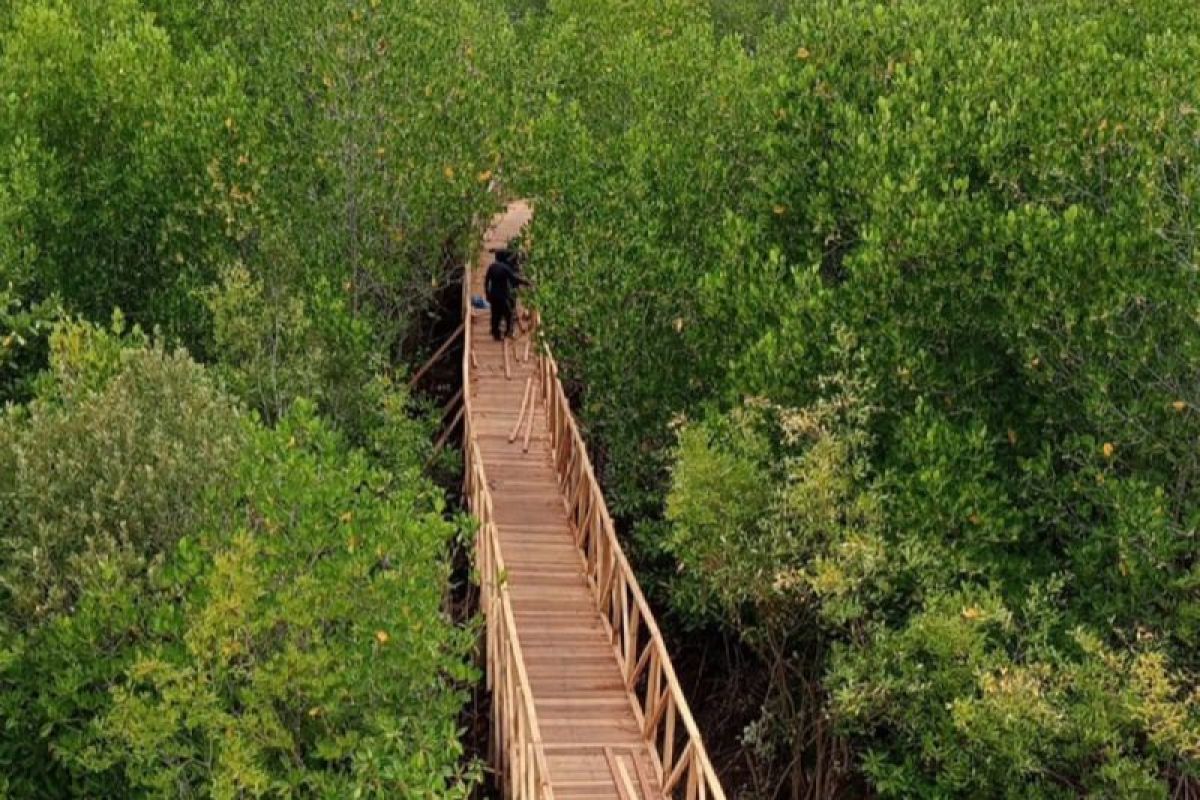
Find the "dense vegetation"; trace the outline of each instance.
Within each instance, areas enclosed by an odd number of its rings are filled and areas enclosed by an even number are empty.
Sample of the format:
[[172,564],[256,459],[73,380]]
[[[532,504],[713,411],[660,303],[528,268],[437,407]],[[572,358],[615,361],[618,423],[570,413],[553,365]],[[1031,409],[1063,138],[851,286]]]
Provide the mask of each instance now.
[[[749,694],[727,788],[750,797],[1200,798],[1200,567],[1198,543],[1200,296],[1200,6],[1186,0],[1023,2],[1016,0],[299,0],[282,7],[266,0],[10,0],[0,3],[0,732],[0,797],[466,796],[478,779],[457,738],[473,636],[444,615],[449,544],[464,533],[427,474],[429,430],[401,380],[439,327],[437,310],[502,188],[534,198],[538,212],[529,240],[541,307],[612,500],[668,627],[732,637],[747,655],[726,679]],[[732,708],[726,697],[693,697],[696,707]]]
[[401,417],[390,425],[413,439],[399,459],[411,461],[409,475],[376,467],[317,417],[310,402],[298,400],[272,429],[251,417],[185,354],[82,324],[62,327],[52,336],[52,368],[34,402],[9,414],[0,430],[0,507],[5,523],[0,580],[5,592],[0,710],[6,722],[0,750],[11,796],[264,796],[294,793],[345,797],[360,789],[375,795],[409,786],[412,795],[445,796],[456,767],[456,716],[463,697],[447,678],[466,679],[467,632],[450,625],[440,613],[447,572],[443,551],[454,527],[443,521],[437,491],[419,478],[421,429]]
[[449,620],[444,606],[452,542],[464,533],[426,473],[430,433],[397,378],[430,344],[437,298],[476,239],[476,219],[493,207],[487,176],[499,155],[492,130],[479,124],[501,68],[480,69],[483,53],[502,63],[511,38],[503,14],[472,2],[339,3],[195,2],[188,0],[17,0],[0,4],[0,399],[0,691],[0,797],[456,797],[472,789],[478,770],[463,760],[457,721],[471,680],[472,633]]
[[685,621],[727,629],[757,657],[747,669],[766,673],[759,711],[741,736],[757,795],[825,798],[865,784],[885,797],[1167,797],[1200,779],[1200,574],[1196,469],[1200,192],[1200,12],[1194,3],[1157,0],[1136,3],[903,0],[884,4],[843,0],[799,2],[776,24],[768,4],[632,3],[559,1],[526,26],[533,87],[523,180],[540,202],[532,236],[542,302],[560,359],[582,391],[582,413],[599,448],[605,479],[648,567],[659,566],[657,595]]

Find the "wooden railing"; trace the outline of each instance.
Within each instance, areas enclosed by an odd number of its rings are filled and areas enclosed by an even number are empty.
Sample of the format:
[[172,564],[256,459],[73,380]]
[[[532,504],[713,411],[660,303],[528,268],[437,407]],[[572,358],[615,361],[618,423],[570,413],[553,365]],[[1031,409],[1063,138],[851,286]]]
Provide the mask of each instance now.
[[476,541],[476,565],[480,590],[480,608],[485,620],[487,684],[492,700],[491,762],[499,779],[504,797],[513,800],[553,800],[554,796],[549,780],[546,757],[524,659],[518,638],[490,490],[472,423],[470,382],[472,355],[470,287],[471,273],[469,265],[465,270],[463,291],[464,347],[463,355],[464,453],[464,495],[479,524]]
[[635,696],[635,716],[657,759],[657,767],[664,796],[689,800],[726,800],[672,666],[661,633],[619,543],[602,493],[558,374],[558,367],[547,347],[541,347],[539,355],[540,384],[549,422],[554,463],[578,546],[585,556],[589,583],[607,628],[629,691]]

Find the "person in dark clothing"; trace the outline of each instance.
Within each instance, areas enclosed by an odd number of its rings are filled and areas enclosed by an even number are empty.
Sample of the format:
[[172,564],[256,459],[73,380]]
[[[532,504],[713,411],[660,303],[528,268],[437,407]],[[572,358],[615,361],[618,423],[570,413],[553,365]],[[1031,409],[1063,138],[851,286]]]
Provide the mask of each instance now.
[[485,294],[491,308],[491,332],[494,339],[498,341],[507,336],[512,336],[515,299],[515,290],[521,285],[529,285],[528,281],[518,275],[510,265],[497,258],[488,268],[485,277]]
[[[509,246],[492,250],[495,260],[507,265],[517,277],[521,279],[521,270],[525,260],[525,254],[511,243]],[[525,329],[524,321],[518,314],[515,292],[509,298],[510,312],[514,315],[517,328],[523,333]],[[508,335],[512,336],[511,329]]]
[[519,274],[524,261],[524,254],[518,250],[510,248],[502,248],[493,251],[495,259],[511,267],[514,272]]

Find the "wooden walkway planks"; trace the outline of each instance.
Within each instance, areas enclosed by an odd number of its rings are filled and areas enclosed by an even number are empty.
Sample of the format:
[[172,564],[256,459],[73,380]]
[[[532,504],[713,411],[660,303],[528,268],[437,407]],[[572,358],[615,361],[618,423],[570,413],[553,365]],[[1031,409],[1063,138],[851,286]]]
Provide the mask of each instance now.
[[[649,681],[635,673],[632,659],[640,641],[635,610],[633,632],[619,633],[598,604],[601,595],[594,553],[580,548],[581,527],[573,516],[581,493],[568,485],[570,470],[564,470],[561,403],[549,403],[548,382],[558,383],[540,347],[526,348],[527,331],[505,346],[490,337],[488,312],[472,309],[470,297],[483,295],[484,272],[491,258],[488,249],[505,246],[532,217],[529,207],[517,202],[495,220],[464,290],[467,347],[464,353],[466,424],[467,497],[482,522],[479,545],[483,611],[488,618],[488,670],[496,714],[515,714],[519,720],[493,719],[493,760],[507,797],[576,798],[595,800],[657,800],[683,792],[687,798],[724,800],[718,784],[703,777],[702,745],[674,745],[675,713],[672,709],[666,742],[647,718],[686,703],[668,700],[658,671],[652,677],[654,687],[642,703],[633,688]],[[644,602],[635,586],[631,601],[621,588],[627,625],[633,601]],[[643,646],[642,667],[666,658],[650,657],[654,642]],[[664,779],[674,791],[663,793]]]

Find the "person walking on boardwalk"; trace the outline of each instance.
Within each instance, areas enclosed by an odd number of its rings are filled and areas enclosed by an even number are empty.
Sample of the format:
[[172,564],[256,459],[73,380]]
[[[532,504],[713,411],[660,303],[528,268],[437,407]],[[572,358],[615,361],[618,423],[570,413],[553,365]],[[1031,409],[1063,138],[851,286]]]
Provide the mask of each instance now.
[[510,265],[497,257],[488,268],[485,277],[485,295],[491,307],[491,332],[494,339],[500,342],[504,337],[512,335],[515,300],[515,290],[522,285],[529,285],[528,281],[520,276]]

